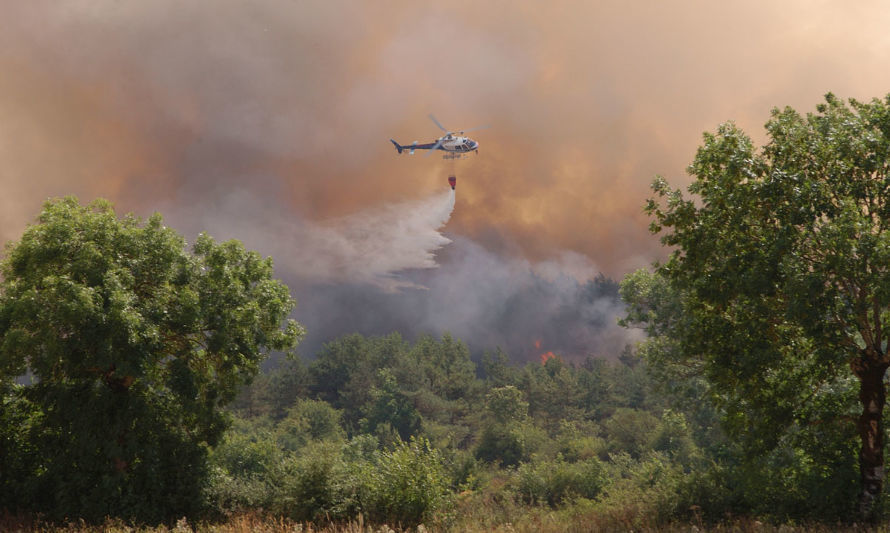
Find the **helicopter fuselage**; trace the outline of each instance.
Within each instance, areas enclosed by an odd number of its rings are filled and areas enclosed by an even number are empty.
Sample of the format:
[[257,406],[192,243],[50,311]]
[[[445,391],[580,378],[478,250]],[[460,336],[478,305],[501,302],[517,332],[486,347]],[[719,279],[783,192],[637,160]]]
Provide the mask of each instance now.
[[392,141],[399,153],[407,149],[413,155],[414,150],[432,150],[432,149],[455,153],[467,153],[478,150],[479,146],[478,142],[468,137],[447,135],[430,143],[420,144],[416,142],[408,145],[400,145],[394,141]]

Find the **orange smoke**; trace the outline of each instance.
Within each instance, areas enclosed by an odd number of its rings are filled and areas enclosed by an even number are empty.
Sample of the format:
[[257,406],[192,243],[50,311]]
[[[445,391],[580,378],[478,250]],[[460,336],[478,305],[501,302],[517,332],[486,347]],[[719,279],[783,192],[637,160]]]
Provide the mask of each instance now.
[[[890,85],[888,13],[871,3],[824,3],[815,9],[806,2],[668,3],[583,2],[545,10],[530,2],[505,12],[497,3],[412,4],[396,10],[380,10],[369,2],[344,11],[336,3],[302,2],[297,6],[261,1],[248,14],[236,0],[198,0],[185,9],[170,0],[125,3],[98,0],[62,6],[52,2],[6,2],[5,19],[17,21],[0,31],[0,184],[6,194],[0,201],[0,241],[17,237],[46,197],[77,193],[86,201],[102,195],[139,212],[192,206],[190,195],[227,195],[259,175],[272,182],[261,193],[288,201],[295,214],[315,222],[432,194],[452,168],[462,177],[462,201],[447,230],[508,254],[542,262],[568,249],[590,257],[605,274],[616,278],[664,253],[642,209],[653,175],[663,174],[678,187],[704,131],[729,118],[756,136],[773,106],[810,109],[825,91],[865,99],[882,95]],[[387,140],[428,142],[443,133],[425,117],[431,111],[450,128],[493,125],[471,136],[482,143],[479,155],[445,163],[438,157],[398,155]],[[753,41],[721,38],[727,25],[745,27],[763,38]],[[432,63],[429,49],[451,51]],[[849,39],[853,30],[869,39]]]

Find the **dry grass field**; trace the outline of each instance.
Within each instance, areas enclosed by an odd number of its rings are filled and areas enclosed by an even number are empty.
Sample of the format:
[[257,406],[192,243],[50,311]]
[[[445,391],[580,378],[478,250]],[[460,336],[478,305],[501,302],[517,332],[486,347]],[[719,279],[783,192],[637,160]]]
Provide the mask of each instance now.
[[577,516],[571,517],[550,512],[538,514],[530,513],[522,517],[515,523],[505,523],[489,527],[475,523],[467,517],[456,519],[449,527],[429,527],[422,525],[415,528],[402,528],[395,526],[366,524],[361,520],[340,524],[331,524],[320,526],[253,514],[235,516],[223,522],[201,522],[191,523],[182,518],[174,526],[135,527],[116,520],[110,520],[99,526],[76,522],[62,525],[45,523],[26,517],[7,516],[0,518],[0,531],[30,533],[237,533],[421,533],[448,532],[475,533],[583,533],[602,532],[705,533],[875,533],[890,532],[890,523],[872,525],[842,524],[767,524],[757,520],[739,519],[726,523],[713,525],[678,523],[656,526],[622,524],[613,517],[591,516]]

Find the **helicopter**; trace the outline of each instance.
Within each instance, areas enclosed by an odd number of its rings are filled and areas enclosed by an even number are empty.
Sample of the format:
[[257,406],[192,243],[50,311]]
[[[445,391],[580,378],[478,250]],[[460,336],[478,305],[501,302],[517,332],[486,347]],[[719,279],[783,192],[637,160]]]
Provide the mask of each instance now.
[[400,155],[406,149],[412,156],[417,149],[428,150],[427,157],[433,152],[437,150],[442,150],[446,152],[442,157],[446,159],[456,159],[462,157],[464,153],[474,152],[478,154],[479,143],[463,135],[467,132],[486,128],[490,126],[482,126],[466,130],[454,131],[449,131],[431,114],[427,116],[446,134],[432,143],[420,144],[416,141],[409,145],[401,145],[394,140],[390,139]]

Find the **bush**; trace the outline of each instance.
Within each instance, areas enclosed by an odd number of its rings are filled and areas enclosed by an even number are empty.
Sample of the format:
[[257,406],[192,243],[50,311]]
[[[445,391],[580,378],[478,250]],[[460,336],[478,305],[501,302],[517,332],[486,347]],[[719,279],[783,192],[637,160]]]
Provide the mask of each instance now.
[[277,511],[293,519],[301,521],[316,521],[338,517],[342,508],[342,482],[345,472],[341,445],[323,442],[309,444],[301,455],[286,461],[282,467],[280,492],[281,496],[275,504]]
[[439,451],[430,447],[429,442],[423,438],[413,438],[409,443],[399,442],[392,451],[377,453],[375,462],[366,469],[362,481],[366,489],[360,492],[366,500],[362,502],[362,508],[372,520],[405,526],[413,526],[431,519],[436,512],[447,509],[450,505],[449,478]]
[[484,428],[476,449],[476,457],[482,461],[491,462],[497,461],[503,467],[518,465],[521,461],[527,461],[548,439],[545,431],[530,423],[514,423],[507,424],[494,423]]
[[567,462],[576,462],[594,458],[607,458],[606,452],[607,444],[601,437],[597,436],[599,432],[599,426],[593,421],[581,422],[576,421],[570,422],[564,421],[556,437],[556,453],[561,454]]
[[211,452],[209,461],[211,466],[205,500],[211,512],[226,515],[256,508],[269,508],[277,497],[278,473],[285,456],[277,445],[272,433],[260,424],[251,424],[237,418],[232,427],[218,446]]
[[230,516],[261,508],[268,508],[274,501],[276,494],[274,489],[268,482],[267,476],[255,475],[237,477],[230,474],[220,467],[211,468],[207,490],[205,494],[206,507],[212,515],[225,516]]
[[298,401],[288,412],[286,417],[276,426],[279,446],[290,451],[297,451],[312,440],[340,440],[345,436],[341,426],[342,416],[340,411],[323,401],[307,399],[303,399]]
[[255,427],[252,433],[244,433],[232,431],[228,432],[222,442],[213,451],[211,455],[211,463],[221,468],[226,472],[236,477],[246,477],[253,474],[260,475],[267,474],[273,467],[281,462],[282,454],[272,434]]
[[605,519],[619,524],[622,529],[654,528],[667,522],[681,511],[680,487],[684,478],[682,467],[672,462],[668,456],[660,452],[649,452],[639,459],[634,459],[629,453],[620,453],[612,455],[608,470],[612,481],[604,489],[604,494],[600,497],[599,508]]
[[649,412],[627,408],[618,408],[611,417],[603,422],[603,427],[605,431],[607,444],[610,452],[628,452],[633,458],[640,458],[646,450],[650,449],[650,444],[659,425],[659,420]]
[[517,491],[524,502],[532,504],[546,504],[555,507],[572,498],[577,497],[592,499],[598,496],[608,481],[606,470],[601,462],[594,458],[575,463],[568,463],[557,457],[557,460],[527,463],[520,466],[517,471]]

